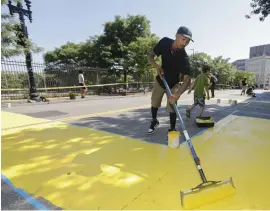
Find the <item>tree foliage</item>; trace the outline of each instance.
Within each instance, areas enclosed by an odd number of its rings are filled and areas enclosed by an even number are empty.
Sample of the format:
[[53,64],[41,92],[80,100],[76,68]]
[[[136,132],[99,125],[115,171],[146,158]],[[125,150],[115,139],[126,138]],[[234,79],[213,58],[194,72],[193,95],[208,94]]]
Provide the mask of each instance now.
[[[44,60],[47,65],[68,65],[72,63],[87,67],[93,67],[108,68],[108,76],[116,76],[120,79],[123,74],[125,79],[128,75],[132,76],[142,78],[145,72],[151,68],[147,60],[147,55],[159,39],[155,34],[151,34],[150,27],[150,23],[145,16],[137,15],[134,16],[130,15],[124,18],[116,15],[114,21],[104,23],[104,30],[103,34],[91,37],[83,43],[77,44],[68,42],[68,43],[44,54]],[[124,68],[122,70],[111,68],[116,63]]]
[[217,76],[219,85],[220,84],[235,85],[239,85],[244,78],[246,77],[249,83],[249,84],[253,84],[255,80],[255,75],[252,73],[244,71],[239,71],[233,68],[232,64],[229,62],[230,58],[224,58],[221,56],[213,58],[209,55],[205,53],[197,53],[193,55],[192,54],[190,61],[191,61],[192,75],[194,79],[198,74],[202,73],[201,72],[201,69],[202,65],[206,63],[210,65],[211,67],[212,73],[213,73]]
[[251,18],[251,15],[260,15],[259,19],[260,21],[264,21],[267,16],[269,15],[270,11],[270,0],[252,0],[251,4],[250,2],[250,7],[252,8],[252,12],[251,10],[250,15],[246,15],[246,18]]
[[53,66],[60,66],[64,64],[67,65],[78,64],[79,60],[79,51],[82,45],[80,42],[80,44],[76,44],[71,42],[67,42],[66,44],[61,46],[53,51],[48,51],[44,56],[44,58],[46,65]]
[[[78,44],[69,42],[52,51],[47,52],[44,56],[45,62],[47,65],[56,66],[74,65],[88,67],[98,67],[107,69],[107,73],[105,77],[103,77],[103,82],[107,83],[112,82],[123,82],[127,78],[131,81],[152,81],[156,73],[155,69],[148,63],[147,55],[158,41],[160,39],[156,35],[151,33],[150,24],[146,17],[137,15],[135,16],[128,15],[127,17],[123,18],[119,16],[115,17],[114,21],[108,22],[104,24],[104,31],[101,35],[97,35],[88,39],[84,42]],[[207,63],[211,65],[213,71],[218,75],[219,83],[224,84],[238,84],[240,79],[244,77],[242,73],[233,69],[232,65],[229,61],[229,58],[223,58],[222,56],[214,58],[205,53],[196,53],[190,57],[192,76],[194,78],[201,72],[201,68],[204,63]],[[250,82],[255,81],[249,73],[244,73],[248,75]],[[122,66],[122,69],[114,68],[114,65]]]
[[[36,53],[43,51],[43,48],[39,47],[33,42],[29,39],[26,38],[23,33],[19,22],[15,18],[15,17],[5,13],[2,13],[1,16],[1,58],[8,58],[14,56],[23,55],[26,49],[27,50]],[[7,1],[3,0],[1,0],[1,7],[6,6]],[[15,3],[18,1],[12,1]],[[24,42],[24,44],[21,43]]]

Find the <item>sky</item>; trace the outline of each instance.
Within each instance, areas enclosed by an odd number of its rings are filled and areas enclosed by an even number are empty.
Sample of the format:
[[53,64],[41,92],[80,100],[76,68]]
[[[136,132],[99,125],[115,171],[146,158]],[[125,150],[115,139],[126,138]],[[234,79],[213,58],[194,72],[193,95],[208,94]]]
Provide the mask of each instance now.
[[[103,33],[103,23],[114,20],[115,15],[119,15],[125,18],[128,14],[133,15],[145,15],[150,22],[151,27],[151,31],[161,38],[165,36],[175,38],[175,33],[180,26],[186,26],[192,30],[194,43],[191,42],[186,48],[188,54],[192,53],[192,48],[196,52],[205,52],[213,57],[222,56],[226,58],[231,58],[231,62],[238,59],[249,58],[249,47],[259,45],[270,44],[270,16],[264,22],[260,22],[258,16],[254,16],[250,19],[246,19],[245,15],[251,11],[250,4],[251,0],[155,0],[82,0],[78,1],[72,0],[36,0],[32,1],[33,21],[31,24],[27,18],[26,21],[29,34],[31,39],[39,46],[44,48],[45,52],[59,47],[69,41],[70,42],[78,43],[86,40],[91,36],[97,35]],[[43,62],[43,53],[33,55],[34,62]],[[7,6],[2,6],[2,12],[8,12]]]

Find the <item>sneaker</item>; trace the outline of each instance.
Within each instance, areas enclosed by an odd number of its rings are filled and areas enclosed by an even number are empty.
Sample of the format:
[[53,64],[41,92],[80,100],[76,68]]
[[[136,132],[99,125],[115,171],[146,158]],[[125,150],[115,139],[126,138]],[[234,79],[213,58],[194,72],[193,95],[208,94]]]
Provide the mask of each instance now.
[[152,119],[150,127],[148,131],[148,134],[152,134],[155,130],[155,128],[159,125],[159,121],[156,119]]
[[168,132],[174,131],[178,131],[175,129],[168,129]]

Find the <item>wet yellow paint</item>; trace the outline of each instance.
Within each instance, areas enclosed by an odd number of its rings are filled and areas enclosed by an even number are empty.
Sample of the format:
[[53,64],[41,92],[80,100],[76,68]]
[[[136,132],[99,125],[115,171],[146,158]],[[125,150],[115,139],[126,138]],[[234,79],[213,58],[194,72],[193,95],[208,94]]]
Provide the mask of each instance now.
[[17,127],[23,127],[28,124],[31,125],[50,122],[49,120],[43,119],[35,118],[28,116],[14,113],[8,112],[1,112],[1,129],[4,130],[5,130]]
[[180,141],[180,132],[178,131],[169,131],[167,137],[168,135],[168,146],[174,148],[175,148],[179,147]]
[[[182,145],[177,149],[172,149],[165,146],[151,144],[125,137],[57,122],[44,126],[40,126],[18,129],[12,132],[2,132],[2,173],[10,179],[16,187],[23,188],[26,192],[43,197],[52,203],[65,209],[182,209],[180,203],[180,190],[190,189],[201,182],[186,144]],[[269,120],[230,116],[219,122],[214,127],[203,134],[193,139],[194,146],[198,153],[207,177],[211,180],[222,180],[232,176],[236,187],[236,192],[226,186],[186,198],[189,208],[200,209],[270,209],[270,201],[268,203],[270,170],[269,162],[270,156],[270,141]],[[7,119],[2,117],[2,125],[8,124],[11,128],[13,123],[21,120],[22,116],[12,115]],[[29,123],[24,118],[25,124]],[[203,204],[207,201],[212,203]]]

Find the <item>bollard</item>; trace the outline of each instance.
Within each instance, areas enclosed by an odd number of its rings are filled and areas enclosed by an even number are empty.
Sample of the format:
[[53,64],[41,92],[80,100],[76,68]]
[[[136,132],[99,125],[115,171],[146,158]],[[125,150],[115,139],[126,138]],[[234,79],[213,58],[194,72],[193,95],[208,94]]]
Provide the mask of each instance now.
[[237,100],[233,100],[233,103],[231,104],[236,105],[237,104]]

